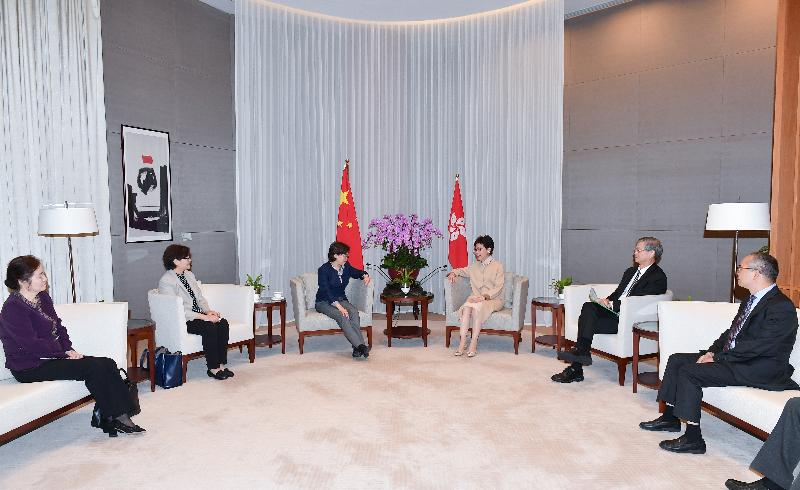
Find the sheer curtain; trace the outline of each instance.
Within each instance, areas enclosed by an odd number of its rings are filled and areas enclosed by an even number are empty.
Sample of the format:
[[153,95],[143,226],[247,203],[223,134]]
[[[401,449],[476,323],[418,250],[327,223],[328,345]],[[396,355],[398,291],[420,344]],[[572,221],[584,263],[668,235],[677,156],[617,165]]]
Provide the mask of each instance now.
[[[71,302],[67,238],[37,236],[38,214],[41,205],[65,202],[93,202],[100,232],[98,236],[73,238],[73,243],[78,301],[111,300],[113,291],[110,238],[105,111],[104,100],[99,0],[5,0],[0,3],[0,139],[0,164],[4,177],[0,186],[0,259],[3,279],[8,261],[18,255],[32,254],[41,258],[50,279],[50,291],[56,303]],[[3,286],[2,297],[8,295]]]
[[[480,234],[490,234],[496,241],[495,255],[509,270],[529,277],[532,295],[546,294],[546,284],[560,273],[563,49],[563,1],[541,0],[478,15],[435,21],[400,23],[359,22],[317,15],[258,0],[236,1],[236,75],[238,231],[240,276],[263,272],[272,289],[287,291],[289,277],[314,270],[326,260],[327,245],[334,240],[343,160],[351,160],[350,177],[363,236],[370,220],[388,213],[418,213],[446,231],[456,173],[460,173],[469,244]],[[444,238],[426,252],[431,266],[446,264],[448,243]],[[425,285],[437,295],[433,310],[442,311],[442,276],[438,276]],[[365,262],[379,263],[383,251],[365,250]]]

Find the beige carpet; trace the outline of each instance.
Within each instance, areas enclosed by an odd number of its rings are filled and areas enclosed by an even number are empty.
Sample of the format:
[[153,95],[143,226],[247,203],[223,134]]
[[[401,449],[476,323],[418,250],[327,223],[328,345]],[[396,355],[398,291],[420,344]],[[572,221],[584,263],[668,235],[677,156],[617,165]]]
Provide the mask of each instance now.
[[151,393],[147,384],[139,384],[143,413],[134,419],[149,431],[144,435],[109,438],[89,425],[89,405],[0,448],[0,488],[229,488],[253,485],[263,488],[615,488],[722,488],[726,478],[757,479],[746,467],[762,443],[707,414],[703,418],[703,431],[710,451],[705,455],[673,455],[657,448],[663,434],[640,431],[637,422],[657,416],[654,391],[644,389],[638,395],[616,384],[616,367],[601,359],[588,369],[585,383],[557,386],[548,377],[563,367],[549,348],[531,354],[529,330],[519,356],[515,356],[508,337],[484,336],[476,359],[456,358],[444,348],[443,323],[434,321],[428,349],[418,340],[397,340],[387,349],[382,321],[376,320],[375,345],[369,361],[353,360],[342,336],[310,338],[303,356],[297,354],[296,332],[291,331],[286,356],[277,349],[258,349],[256,364],[247,364],[245,355],[232,350],[230,363],[237,377],[222,382],[206,377],[202,359],[190,363],[188,383],[179,388]]

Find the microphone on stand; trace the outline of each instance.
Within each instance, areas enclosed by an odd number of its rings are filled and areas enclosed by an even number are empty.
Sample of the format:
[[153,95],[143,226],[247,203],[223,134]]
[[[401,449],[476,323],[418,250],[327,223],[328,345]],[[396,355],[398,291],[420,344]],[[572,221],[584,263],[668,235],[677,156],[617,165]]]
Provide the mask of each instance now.
[[365,263],[367,269],[377,270],[387,281],[391,282],[391,278],[383,271],[383,269],[378,266],[374,264],[369,263]]
[[420,286],[435,275],[440,272],[442,272],[448,269],[448,264],[443,265],[435,268],[426,275],[421,279],[417,281]]

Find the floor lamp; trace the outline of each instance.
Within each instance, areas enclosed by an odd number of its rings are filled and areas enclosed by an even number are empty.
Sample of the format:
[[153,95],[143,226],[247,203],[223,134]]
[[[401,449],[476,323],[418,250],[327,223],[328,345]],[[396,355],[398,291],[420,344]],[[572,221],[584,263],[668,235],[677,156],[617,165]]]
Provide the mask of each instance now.
[[730,302],[734,302],[734,291],[736,284],[736,274],[739,231],[770,231],[769,203],[723,203],[709,205],[706,226],[706,231],[734,231],[734,238],[732,256],[732,265],[730,297]]
[[67,237],[68,247],[71,283],[72,299],[74,304],[76,300],[76,294],[71,237],[76,236],[84,236],[98,234],[98,228],[95,213],[90,204],[65,202],[64,204],[48,205],[40,209],[38,220],[38,235]]

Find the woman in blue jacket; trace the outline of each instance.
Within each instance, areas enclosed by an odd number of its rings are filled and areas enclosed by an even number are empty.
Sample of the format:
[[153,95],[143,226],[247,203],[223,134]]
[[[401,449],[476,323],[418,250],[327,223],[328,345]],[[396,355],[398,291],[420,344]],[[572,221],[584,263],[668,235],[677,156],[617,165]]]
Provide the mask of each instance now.
[[369,349],[365,344],[360,328],[359,312],[356,307],[348,301],[345,291],[350,279],[360,279],[364,281],[365,285],[369,285],[371,279],[365,271],[357,269],[347,262],[350,248],[347,244],[337,241],[330,245],[328,253],[328,261],[318,268],[318,289],[315,301],[315,310],[335,320],[353,347],[352,357],[369,357]]

